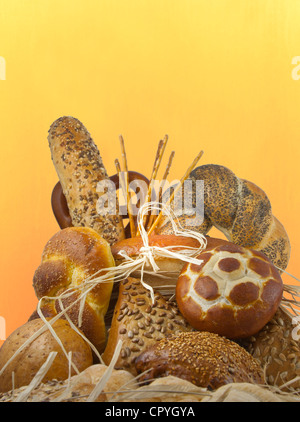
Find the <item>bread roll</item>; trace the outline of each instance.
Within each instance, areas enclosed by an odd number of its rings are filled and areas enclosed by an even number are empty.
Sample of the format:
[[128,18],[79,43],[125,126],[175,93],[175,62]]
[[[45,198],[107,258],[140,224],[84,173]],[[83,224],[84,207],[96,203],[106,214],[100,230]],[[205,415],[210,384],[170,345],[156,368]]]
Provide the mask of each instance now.
[[[81,287],[86,280],[94,278],[100,270],[116,265],[111,252],[110,245],[93,229],[85,227],[71,227],[59,231],[48,241],[43,251],[41,263],[35,272],[33,279],[33,285],[36,295],[39,300],[47,296],[51,298],[44,299],[41,303],[44,316],[49,317],[57,315],[61,310],[57,297],[67,290],[75,292],[69,296],[65,295],[61,297],[64,308],[73,305],[66,313],[75,325],[79,326],[78,321],[80,306],[80,300],[76,300],[81,296]],[[113,282],[106,282],[97,284],[86,296],[80,328],[100,353],[104,350],[106,340],[105,317],[111,296]],[[30,319],[38,317],[36,311]]]
[[[182,202],[179,194],[172,203],[172,207],[182,227],[194,230],[206,235],[213,226],[222,232],[228,240],[235,244],[263,252],[274,264],[282,270],[286,270],[290,257],[291,248],[288,235],[284,227],[273,214],[271,204],[265,192],[253,183],[239,178],[229,169],[221,165],[207,164],[196,168],[191,172],[189,177],[193,183],[192,190],[188,184],[186,190],[183,186],[182,192],[189,200],[192,205],[192,210],[196,208],[197,202],[197,192],[196,185],[197,181],[204,181],[204,220],[191,227],[189,222],[192,217],[182,210]],[[172,234],[172,226],[167,216],[161,219],[155,234]]]
[[116,305],[106,348],[102,356],[104,363],[109,365],[119,340],[122,340],[122,348],[118,359],[115,365],[115,369],[124,369],[136,375],[134,363],[136,357],[151,344],[171,333],[175,333],[181,331],[188,331],[192,329],[180,314],[177,307],[173,302],[167,301],[158,293],[155,293],[155,300],[153,304],[149,290],[144,287],[138,279],[130,277],[120,283],[119,292],[119,297]]
[[[53,212],[58,224],[61,229],[68,227],[72,227],[72,219],[69,211],[67,202],[62,189],[61,183],[57,182],[53,189],[51,197],[51,203]],[[141,181],[145,186],[149,186],[149,181],[143,174],[133,171],[128,171],[128,181],[130,185],[132,181],[133,182]],[[118,173],[108,177],[114,184],[117,191],[120,187],[119,173]],[[128,214],[127,205],[121,205],[120,208],[123,220],[124,219],[128,218]],[[124,229],[125,233],[125,237],[131,237],[130,223]],[[136,225],[136,216],[134,216],[135,223]]]
[[225,384],[236,382],[248,382],[262,384],[264,381],[263,371],[260,366],[252,356],[236,343],[216,334],[203,331],[204,332],[181,332],[176,335],[172,335],[157,342],[150,347],[136,358],[135,365],[138,374],[142,374],[139,378],[140,382],[171,375],[184,379],[198,386],[208,388],[213,390]]
[[[158,291],[165,296],[170,296],[174,294],[177,281],[181,271],[185,263],[183,260],[160,256],[156,256],[155,261],[159,268],[158,274],[154,274],[150,263],[146,263],[144,270],[143,279]],[[183,248],[199,248],[199,241],[191,237],[172,235],[154,235],[149,236],[148,241],[150,247],[154,247],[167,248],[174,247],[174,252],[180,252]],[[122,240],[113,245],[111,249],[117,266],[123,262],[124,262],[124,258],[121,254],[123,250],[130,258],[134,259],[138,257],[144,245],[141,235],[137,237]],[[220,239],[211,238],[207,235],[206,240],[207,247],[224,243],[224,241]],[[140,271],[136,271],[132,273],[133,277],[140,277]],[[147,271],[151,271],[151,274],[147,274]]]
[[[53,379],[62,380],[68,379],[69,371],[69,362],[64,353],[61,347],[48,328],[36,338],[29,341],[29,343],[23,350],[18,351],[23,344],[35,333],[46,325],[42,319],[37,319],[26,323],[14,331],[6,340],[0,349],[0,392],[8,391],[12,389],[12,373],[14,373],[14,387],[17,388],[29,384],[46,360],[50,352],[57,351],[57,355],[48,371],[43,379],[43,383]],[[58,319],[52,326],[56,334],[61,341],[67,353],[72,352],[72,361],[80,372],[92,365],[92,353],[90,347],[76,331],[72,329],[66,320]],[[15,357],[1,373],[1,371],[17,350],[18,352]],[[75,374],[73,367],[71,374]]]
[[[300,343],[298,337],[299,328],[298,327],[299,322],[294,323],[292,315],[281,305],[272,319],[255,335],[241,341],[240,344],[258,361],[265,370],[266,380],[269,385],[279,387],[282,391],[297,392],[299,395],[300,387]],[[286,384],[285,388],[282,384]]]
[[185,265],[178,279],[176,290],[176,300],[181,313],[195,329],[213,332],[233,339],[247,337],[258,332],[274,315],[282,299],[283,285],[280,275],[270,260],[262,253],[227,242],[222,245],[212,248],[208,248],[196,258],[203,261],[201,265],[189,264]]
[[58,119],[50,126],[48,140],[52,159],[59,178],[64,195],[66,199],[73,226],[83,226],[92,228],[106,240],[111,244],[125,237],[122,219],[119,214],[119,208],[115,190],[107,192],[107,211],[104,215],[100,215],[97,209],[97,203],[105,191],[97,192],[97,183],[105,180],[110,181],[108,176],[98,149],[84,125],[77,118],[66,116]]

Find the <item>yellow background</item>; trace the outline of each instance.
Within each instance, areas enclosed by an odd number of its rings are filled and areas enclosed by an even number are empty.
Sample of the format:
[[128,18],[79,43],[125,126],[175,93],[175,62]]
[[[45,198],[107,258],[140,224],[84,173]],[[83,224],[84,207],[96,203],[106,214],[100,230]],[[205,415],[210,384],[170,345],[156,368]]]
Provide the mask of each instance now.
[[[300,55],[300,2],[292,0],[20,0],[2,0],[0,4],[0,55],[6,59],[6,81],[0,81],[1,196],[1,217],[0,222],[1,244],[0,315],[6,319],[6,336],[27,320],[37,303],[32,286],[32,277],[40,261],[44,245],[58,229],[50,204],[51,191],[57,180],[47,141],[47,134],[50,124],[61,115],[72,115],[80,119],[91,133],[100,151],[109,174],[115,174],[114,159],[120,156],[118,135],[122,134],[125,140],[129,167],[149,177],[159,139],[168,133],[169,141],[167,153],[174,149],[176,153],[169,179],[180,178],[200,150],[205,150],[200,164],[212,163],[226,165],[240,177],[250,180],[265,190],[272,204],[273,212],[287,229],[292,245],[292,256],[287,271],[299,277],[300,230],[299,226],[300,204],[300,81],[292,79],[292,58]],[[293,279],[284,275],[284,282],[294,283]]]

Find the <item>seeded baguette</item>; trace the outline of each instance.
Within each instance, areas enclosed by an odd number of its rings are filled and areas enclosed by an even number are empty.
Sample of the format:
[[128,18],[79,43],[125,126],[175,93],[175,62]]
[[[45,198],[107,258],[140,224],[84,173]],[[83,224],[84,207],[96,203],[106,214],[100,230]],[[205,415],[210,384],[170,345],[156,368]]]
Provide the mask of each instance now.
[[122,219],[117,212],[119,208],[115,192],[107,192],[108,202],[108,206],[116,209],[112,214],[100,215],[97,209],[97,203],[101,195],[97,190],[97,183],[103,180],[109,180],[108,176],[98,149],[85,126],[78,119],[69,116],[65,116],[54,121],[49,130],[48,140],[52,159],[61,184],[64,195],[66,199],[73,226],[83,226],[92,228],[102,236],[111,245],[125,237]]

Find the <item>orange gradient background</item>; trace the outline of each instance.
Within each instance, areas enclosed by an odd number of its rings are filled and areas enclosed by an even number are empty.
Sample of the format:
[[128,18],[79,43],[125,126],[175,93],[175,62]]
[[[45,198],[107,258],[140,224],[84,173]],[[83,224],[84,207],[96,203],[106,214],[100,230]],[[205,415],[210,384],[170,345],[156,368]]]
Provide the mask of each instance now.
[[[176,152],[169,180],[180,178],[200,150],[205,150],[200,164],[214,163],[226,166],[240,177],[254,182],[266,192],[271,202],[274,214],[284,225],[290,237],[292,250],[288,271],[299,278],[300,230],[299,226],[300,206],[300,81],[292,77],[292,58],[300,55],[300,2],[288,0],[27,0],[2,0],[0,8],[0,55],[6,60],[6,80],[0,80],[1,195],[1,244],[0,315],[6,320],[6,336],[26,321],[36,307],[37,301],[32,286],[33,273],[39,264],[44,245],[59,228],[52,213],[50,199],[52,190],[58,179],[50,155],[46,134],[52,122],[62,115],[71,115],[81,120],[88,129],[98,146],[109,174],[115,174],[114,159],[120,158],[119,135],[123,134],[130,169],[150,175],[159,139],[168,133],[169,141],[160,176],[172,149]],[[294,284],[295,280],[284,274],[284,282]]]

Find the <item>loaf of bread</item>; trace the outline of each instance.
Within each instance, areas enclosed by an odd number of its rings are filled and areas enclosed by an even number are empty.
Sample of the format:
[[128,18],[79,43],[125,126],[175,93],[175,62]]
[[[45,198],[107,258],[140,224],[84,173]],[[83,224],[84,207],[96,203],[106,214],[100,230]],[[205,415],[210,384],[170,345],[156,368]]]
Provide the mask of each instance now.
[[[155,255],[155,262],[159,269],[156,275],[149,261],[145,263],[143,270],[143,279],[154,288],[155,286],[162,295],[169,296],[174,294],[175,286],[182,267],[185,262],[177,259]],[[195,248],[199,248],[199,243],[196,239],[182,236],[168,235],[151,235],[148,241],[150,247],[168,248],[173,247],[173,250],[177,252],[185,248],[191,247]],[[117,266],[125,261],[123,255],[124,251],[126,255],[132,259],[136,259],[140,254],[144,245],[142,237],[138,236],[139,237],[128,238],[120,241],[113,245],[111,250]],[[132,276],[137,278],[141,277],[141,270],[139,269],[132,273]]]
[[[159,269],[156,275],[150,263],[148,261],[144,267],[143,279],[149,284],[162,294],[169,297],[175,293],[175,287],[181,271],[185,263],[183,259],[175,259],[170,257],[155,255],[155,262]],[[149,235],[148,243],[150,247],[166,248],[175,252],[179,252],[185,249],[193,248],[197,249],[200,245],[198,240],[192,237],[180,236],[172,234],[168,235],[154,235]],[[119,265],[124,262],[123,252],[132,259],[136,259],[142,251],[144,245],[142,237],[140,236],[122,240],[113,245],[111,248],[116,264]],[[225,240],[213,238],[206,236],[204,244],[208,247],[216,246],[224,243]],[[131,274],[134,277],[140,277],[142,273],[138,270]]]
[[[67,203],[73,226],[78,226],[91,227],[111,244],[125,237],[123,223],[122,219],[119,214],[119,207],[115,189],[111,190],[99,189],[97,187],[98,183],[104,180],[110,181],[108,176],[98,149],[91,137],[90,133],[78,119],[69,116],[65,116],[58,119],[50,126],[48,140],[51,152],[51,156]],[[97,204],[102,194],[106,195],[105,205],[106,209],[101,214],[97,208]]]
[[[208,233],[213,225],[222,232],[228,240],[235,244],[263,252],[279,269],[285,270],[289,261],[291,248],[289,238],[284,227],[273,214],[270,201],[264,191],[253,183],[239,178],[230,170],[224,166],[210,164],[197,167],[191,172],[189,177],[193,183],[193,189],[188,183],[187,188],[183,187],[182,194],[186,196],[186,202],[191,204],[193,209],[196,209],[197,203],[196,187],[197,181],[204,181],[204,220],[193,226],[190,226],[191,215],[182,211],[182,202],[179,197],[172,202],[173,209],[182,227],[194,230],[204,234]],[[163,216],[156,229],[156,234],[169,234],[173,232],[168,216]]]
[[137,357],[135,361],[135,365],[137,372],[141,375],[139,379],[142,382],[170,375],[174,375],[180,378],[187,380],[196,385],[214,390],[223,385],[235,382],[248,382],[262,384],[264,381],[263,370],[253,357],[249,353],[236,343],[230,340],[213,333],[203,331],[201,332],[183,332],[165,338],[155,343]]
[[[23,386],[28,385],[35,376],[48,357],[51,352],[58,352],[52,364],[43,378],[43,382],[54,379],[61,380],[67,379],[69,375],[69,361],[65,355],[62,348],[48,328],[31,341],[32,336],[45,326],[43,319],[37,319],[28,322],[15,330],[6,340],[0,349],[0,392],[10,391],[13,385],[16,388]],[[72,329],[67,321],[62,319],[59,319],[52,324],[52,327],[65,349],[67,353],[72,352],[72,361],[80,372],[92,365],[92,353],[90,347],[78,333]],[[71,375],[75,374],[74,368],[71,366]],[[19,350],[28,340],[28,344],[21,350]],[[17,351],[15,356],[8,364],[8,362]]]
[[149,290],[142,285],[139,279],[130,277],[121,282],[120,281],[119,296],[115,309],[106,347],[102,357],[105,364],[109,365],[114,353],[120,339],[122,342],[122,348],[118,359],[115,365],[115,369],[124,369],[136,375],[134,363],[136,357],[150,345],[163,338],[169,334],[181,331],[188,331],[192,329],[180,314],[175,303],[168,301],[158,293],[155,293],[155,299],[153,303]]
[[205,249],[197,258],[203,262],[199,265],[189,263],[185,264],[178,279],[176,290],[176,298],[178,306],[182,314],[193,327],[198,330],[213,332],[231,338],[244,338],[256,333],[273,317],[281,301],[283,292],[283,283],[279,273],[271,261],[262,253],[224,241],[221,245]]
[[[298,337],[298,331],[299,331],[297,319],[293,323],[293,316],[282,306],[280,306],[272,319],[257,334],[245,339],[241,340],[240,344],[259,362],[264,369],[267,383],[272,386],[280,387],[282,391],[299,393],[300,389],[300,343]],[[284,383],[287,386],[283,387]]]
[[[93,229],[85,227],[70,227],[59,231],[48,241],[43,251],[41,263],[35,272],[33,279],[33,285],[36,295],[39,300],[45,297],[41,303],[41,309],[45,317],[56,316],[61,310],[58,298],[61,294],[61,300],[64,307],[72,306],[65,312],[75,325],[79,326],[81,288],[86,280],[92,280],[101,270],[115,266],[114,258],[111,253],[110,245]],[[106,338],[105,316],[111,296],[113,286],[113,282],[98,283],[86,294],[80,328],[86,336],[101,354],[105,346]],[[29,319],[38,317],[37,311]],[[63,295],[66,290],[70,291],[71,295]]]
[[[73,226],[72,221],[68,207],[68,204],[63,192],[62,187],[60,182],[57,182],[53,189],[51,197],[51,203],[53,212],[58,224],[61,229]],[[128,171],[128,182],[130,186],[133,181],[134,184],[142,182],[141,187],[143,183],[145,187],[149,185],[149,181],[143,174],[133,171]],[[117,173],[108,178],[114,183],[116,190],[119,190],[120,186],[119,174]],[[120,205],[120,212],[123,219],[128,219],[128,214],[127,205]],[[124,230],[125,232],[125,237],[127,238],[131,236],[130,224],[127,224]],[[136,216],[133,216],[135,223],[136,225]],[[137,203],[136,207],[139,207],[139,203]]]

